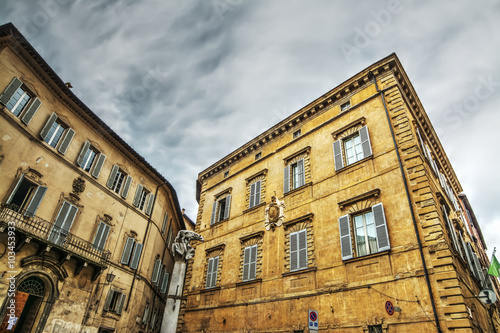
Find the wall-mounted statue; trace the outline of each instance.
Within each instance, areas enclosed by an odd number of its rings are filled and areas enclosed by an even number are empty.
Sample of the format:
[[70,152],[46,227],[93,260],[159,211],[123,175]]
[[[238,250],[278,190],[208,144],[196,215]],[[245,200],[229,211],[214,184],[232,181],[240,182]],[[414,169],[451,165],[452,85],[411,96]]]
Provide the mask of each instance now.
[[174,254],[176,262],[178,260],[186,261],[194,257],[195,250],[190,246],[190,241],[196,240],[200,241],[204,241],[203,237],[196,233],[192,231],[184,230],[180,230],[172,245],[172,250]]

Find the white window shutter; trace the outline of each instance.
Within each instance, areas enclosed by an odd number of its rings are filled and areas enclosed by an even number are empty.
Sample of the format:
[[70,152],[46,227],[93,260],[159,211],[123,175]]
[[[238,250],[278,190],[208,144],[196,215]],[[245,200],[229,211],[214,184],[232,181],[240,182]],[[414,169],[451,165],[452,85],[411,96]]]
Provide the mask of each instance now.
[[210,224],[211,225],[213,225],[215,222],[217,211],[217,201],[216,201],[213,203],[212,210]]
[[77,159],[77,165],[81,167],[83,166],[83,160],[87,151],[88,150],[90,146],[90,142],[87,140],[84,144]]
[[38,186],[38,187],[31,201],[26,210],[25,216],[34,216],[45,194],[47,190],[47,187],[42,186]]
[[133,203],[134,206],[137,207],[139,206],[141,195],[143,190],[143,186],[140,184],[138,184],[137,187],[136,192]]
[[46,137],[52,126],[57,119],[58,118],[56,113],[54,111],[50,116],[48,120],[45,124],[40,133],[41,138],[42,138],[44,141]]
[[377,239],[378,251],[384,251],[390,249],[390,244],[389,240],[386,220],[382,202],[380,203],[372,206],[372,210],[375,224]]
[[284,169],[284,190],[283,188],[284,193],[286,193],[290,191],[290,165],[287,165]]
[[68,128],[64,136],[61,144],[58,149],[59,152],[64,155],[66,153],[69,146],[75,134],[75,132],[73,129],[69,128]]
[[231,194],[230,194],[226,196],[226,202],[224,214],[224,219],[228,219],[229,217],[230,210],[231,198]]
[[100,174],[102,168],[106,157],[105,155],[101,153],[98,157],[93,171],[92,172],[92,176],[96,178],[98,178]]
[[110,173],[106,186],[111,189],[115,180],[117,173],[119,169],[120,168],[116,165],[113,165],[113,166]]
[[0,96],[0,102],[4,105],[6,105],[17,90],[19,88],[22,86],[22,82],[16,77],[14,77],[6,88],[2,93]]
[[335,170],[337,171],[343,168],[343,162],[342,147],[342,143],[340,139],[333,143],[334,160]]
[[372,151],[371,144],[368,130],[366,125],[359,130],[359,133],[364,157],[367,157],[372,155]]
[[29,105],[24,115],[21,120],[24,124],[28,125],[41,105],[43,103],[37,98],[39,97],[35,97],[34,99]]
[[348,214],[343,216],[339,217],[339,224],[340,238],[341,250],[342,260],[346,260],[353,257],[352,242],[351,238],[350,217]]
[[293,232],[295,233],[291,233],[289,237],[290,237],[289,242],[290,240],[290,271],[294,271],[298,269],[298,232]]

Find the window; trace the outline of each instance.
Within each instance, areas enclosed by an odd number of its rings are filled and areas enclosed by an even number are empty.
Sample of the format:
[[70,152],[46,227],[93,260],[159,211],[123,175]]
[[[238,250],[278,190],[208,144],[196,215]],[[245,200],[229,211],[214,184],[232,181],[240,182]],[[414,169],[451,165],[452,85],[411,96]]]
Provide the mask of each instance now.
[[78,211],[78,207],[75,206],[66,201],[64,201],[57,216],[49,236],[48,240],[58,245],[63,245]]
[[173,229],[172,225],[170,225],[169,230],[167,236],[167,245],[168,249],[171,249],[171,247],[173,239]]
[[6,106],[7,109],[11,111],[14,115],[18,117],[22,116],[21,120],[27,125],[28,125],[40,106],[41,102],[37,97],[33,97],[28,91],[27,87],[18,79],[18,78],[14,77],[5,90],[0,95],[0,103]]
[[125,199],[128,195],[132,179],[132,177],[126,173],[126,172],[116,165],[114,165],[112,169],[109,177],[107,183],[107,187],[116,193],[120,195]]
[[105,311],[114,312],[117,314],[121,314],[123,309],[124,302],[126,297],[126,295],[119,291],[115,290],[110,290],[108,293],[104,306],[103,310]]
[[[342,258],[344,260],[383,251],[390,249],[390,247],[386,221],[382,202],[371,207],[372,210],[352,215],[355,224],[351,227],[350,218],[352,217],[349,215],[340,216],[339,220],[340,238]],[[354,236],[355,244],[353,251],[352,234]]]
[[151,282],[156,286],[158,286],[160,277],[161,269],[161,260],[157,259],[155,261],[151,279]]
[[146,324],[148,319],[150,310],[150,306],[148,302],[145,306],[142,319],[142,324]]
[[363,126],[359,130],[352,133],[343,138],[338,140],[333,143],[334,161],[336,172],[345,166],[349,165],[372,155],[371,145],[368,132],[367,126]]
[[146,189],[140,184],[137,187],[136,192],[133,203],[139,210],[144,210],[147,215],[150,215],[151,213],[152,208],[155,196]]
[[290,233],[290,241],[289,239],[290,245],[290,271],[294,271],[304,269],[308,267],[307,248],[307,229],[302,229],[302,230],[295,232]]
[[49,145],[54,148],[58,148],[58,151],[64,155],[75,134],[74,130],[70,128],[59,119],[56,113],[52,113],[45,125],[40,133],[41,138]]
[[442,213],[444,217],[444,219],[446,223],[446,227],[451,238],[452,243],[455,250],[460,256],[463,260],[464,258],[460,244],[458,241],[456,230],[453,223],[450,221],[446,207],[443,204],[442,209]]
[[167,227],[168,221],[169,215],[168,217],[168,212],[165,212],[162,225],[161,231],[162,235],[165,235],[166,227]]
[[229,171],[225,171],[223,175],[224,178],[227,178],[229,175]]
[[124,249],[121,260],[121,264],[128,265],[130,264],[130,268],[137,269],[140,258],[142,252],[143,244],[139,243],[132,237],[128,237],[126,241]]
[[217,283],[217,279],[219,262],[219,256],[217,256],[208,259],[208,263],[206,281],[206,288],[211,288],[215,287]]
[[86,141],[82,148],[82,149],[77,159],[77,164],[83,169],[88,172],[91,172],[92,177],[98,178],[104,163],[106,156],[98,151],[89,141]]
[[244,248],[243,271],[242,281],[247,281],[254,280],[256,277],[257,255],[257,244],[250,246]]
[[343,112],[349,109],[351,105],[350,106],[350,101],[348,101],[346,102],[342,104],[341,104],[340,108],[341,112]]
[[382,326],[383,325],[369,325],[368,328],[368,333],[383,333]]
[[261,185],[262,181],[258,180],[251,184],[250,187],[249,207],[250,208],[251,208],[260,204],[261,196]]
[[293,133],[293,137],[294,139],[300,136],[301,134],[301,129],[298,130]]
[[110,227],[109,225],[101,221],[99,224],[98,228],[93,241],[93,248],[98,250],[99,251],[103,251],[107,238],[109,233]]
[[24,212],[25,216],[34,216],[47,190],[47,187],[38,185],[26,177],[23,173],[20,178],[17,182],[12,192],[6,202],[6,204],[10,209],[20,213]]
[[261,158],[262,157],[262,153],[260,152],[255,155],[255,160],[257,160]]
[[219,222],[225,220],[229,218],[230,205],[231,201],[231,194],[228,194],[218,199],[213,203],[211,218],[211,225],[217,222]]
[[158,309],[154,309],[151,319],[150,323],[150,327],[153,331],[156,328],[157,316]]
[[305,184],[304,160],[305,159],[300,159],[294,163],[290,164],[285,167],[284,174],[284,191],[285,193],[302,186]]

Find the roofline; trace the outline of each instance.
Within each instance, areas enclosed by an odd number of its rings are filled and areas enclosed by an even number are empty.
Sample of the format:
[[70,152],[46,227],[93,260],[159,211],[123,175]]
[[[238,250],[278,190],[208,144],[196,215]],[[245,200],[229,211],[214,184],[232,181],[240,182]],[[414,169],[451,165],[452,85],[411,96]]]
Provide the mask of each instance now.
[[41,70],[45,72],[52,81],[64,94],[70,100],[88,116],[120,145],[152,173],[160,182],[165,183],[171,192],[174,202],[177,215],[182,227],[185,229],[185,225],[180,208],[176,191],[166,178],[161,174],[117,134],[74,94],[51,67],[36,50],[15,26],[13,23],[10,22],[0,26],[0,37],[13,37],[17,42],[28,54],[36,63]]

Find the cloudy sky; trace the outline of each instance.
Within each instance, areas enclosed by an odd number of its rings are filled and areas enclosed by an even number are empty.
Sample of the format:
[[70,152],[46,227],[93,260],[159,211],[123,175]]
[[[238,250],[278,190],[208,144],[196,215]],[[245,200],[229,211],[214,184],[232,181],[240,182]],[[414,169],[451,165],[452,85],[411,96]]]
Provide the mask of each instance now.
[[499,170],[500,114],[497,109],[500,104],[500,0],[468,1],[292,1],[209,0],[189,1],[139,1],[1,0],[0,5],[0,24],[12,21],[64,81],[70,81],[77,96],[166,177],[176,187],[181,205],[192,218],[196,219],[195,181],[199,172],[292,113],[366,67],[395,51],[407,72],[435,128],[482,226],[490,254],[495,246],[500,246],[500,174]]

